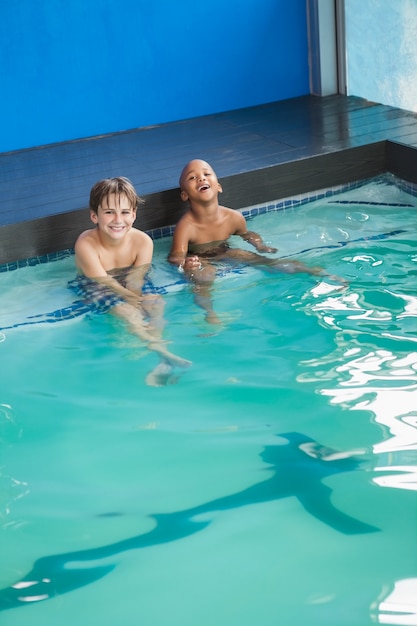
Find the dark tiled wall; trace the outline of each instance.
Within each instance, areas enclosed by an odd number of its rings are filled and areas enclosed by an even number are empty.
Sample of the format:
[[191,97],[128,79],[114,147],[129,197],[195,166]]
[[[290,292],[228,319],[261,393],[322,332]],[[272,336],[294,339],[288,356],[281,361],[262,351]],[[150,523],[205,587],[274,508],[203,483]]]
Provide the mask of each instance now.
[[[417,148],[386,141],[382,141],[358,147],[263,168],[222,178],[222,204],[236,209],[329,187],[369,178],[388,171],[405,180],[417,183]],[[0,264],[44,255],[71,248],[80,232],[91,226],[88,209],[79,210],[0,227]],[[136,225],[144,231],[167,227],[176,223],[186,207],[180,200],[178,188],[144,196],[145,204],[140,210]]]

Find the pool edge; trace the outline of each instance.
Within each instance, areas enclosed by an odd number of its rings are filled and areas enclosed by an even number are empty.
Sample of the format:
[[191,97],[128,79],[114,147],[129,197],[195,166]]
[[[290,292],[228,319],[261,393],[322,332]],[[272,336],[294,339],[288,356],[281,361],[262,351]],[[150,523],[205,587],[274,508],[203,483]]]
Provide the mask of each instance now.
[[[222,178],[223,193],[222,204],[238,209],[294,196],[299,196],[324,189],[366,180],[384,173],[391,173],[401,179],[411,183],[417,183],[417,149],[402,143],[385,140],[258,169]],[[7,265],[21,266],[20,262],[26,266],[31,259],[35,262],[46,262],[59,255],[69,255],[79,233],[91,226],[87,208],[0,227],[0,267]],[[156,237],[170,236],[174,225],[185,210],[179,196],[179,188],[143,196],[146,202],[138,215],[137,226]],[[44,257],[45,261],[35,260]]]

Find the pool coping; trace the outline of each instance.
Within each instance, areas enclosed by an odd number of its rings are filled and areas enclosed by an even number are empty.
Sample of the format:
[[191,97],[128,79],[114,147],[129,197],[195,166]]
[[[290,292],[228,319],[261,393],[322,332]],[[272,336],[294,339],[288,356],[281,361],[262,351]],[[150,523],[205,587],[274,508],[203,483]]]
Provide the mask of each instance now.
[[[276,210],[322,197],[317,194],[330,195],[361,184],[381,174],[390,173],[412,186],[417,184],[417,148],[388,140],[328,153],[221,178],[223,190],[222,203],[242,211],[246,217],[259,213],[259,207],[266,205],[266,210]],[[85,229],[91,227],[88,208],[0,227],[0,272],[9,271],[22,267],[59,259],[70,255],[77,236]],[[172,235],[174,226],[185,210],[177,188],[144,196],[145,204],[140,210],[136,225],[147,232],[155,239]]]

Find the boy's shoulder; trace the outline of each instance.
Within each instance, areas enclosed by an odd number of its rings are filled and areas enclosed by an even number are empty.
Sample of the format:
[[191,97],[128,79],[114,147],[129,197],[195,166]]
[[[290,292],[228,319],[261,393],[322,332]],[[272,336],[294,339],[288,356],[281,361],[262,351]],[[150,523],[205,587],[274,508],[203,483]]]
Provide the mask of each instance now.
[[129,233],[130,237],[139,240],[152,240],[152,239],[148,233],[137,228],[132,228]]
[[242,213],[238,210],[227,207],[221,206],[219,209],[223,217],[231,221],[236,222],[240,222],[243,218],[244,220]]
[[176,226],[178,227],[179,225],[184,226],[195,223],[196,219],[195,215],[191,209],[190,207],[179,219],[177,222]]
[[236,213],[237,212],[233,209],[228,207],[222,206],[224,205],[219,205],[219,211],[220,211],[224,214],[226,214],[231,215]]
[[94,241],[98,241],[96,228],[92,228],[84,231],[79,234],[76,240],[75,246],[79,246],[81,244],[86,243],[90,243],[94,246]]

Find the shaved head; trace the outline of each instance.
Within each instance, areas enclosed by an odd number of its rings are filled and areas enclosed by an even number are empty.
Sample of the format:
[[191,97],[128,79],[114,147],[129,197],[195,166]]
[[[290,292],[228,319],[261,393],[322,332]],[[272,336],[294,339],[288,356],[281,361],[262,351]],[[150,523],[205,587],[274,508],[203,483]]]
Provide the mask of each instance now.
[[193,159],[186,164],[181,173],[179,180],[179,185],[182,190],[183,184],[183,182],[188,172],[192,171],[194,168],[198,167],[202,167],[210,170],[213,171],[211,166],[205,161],[201,159]]

